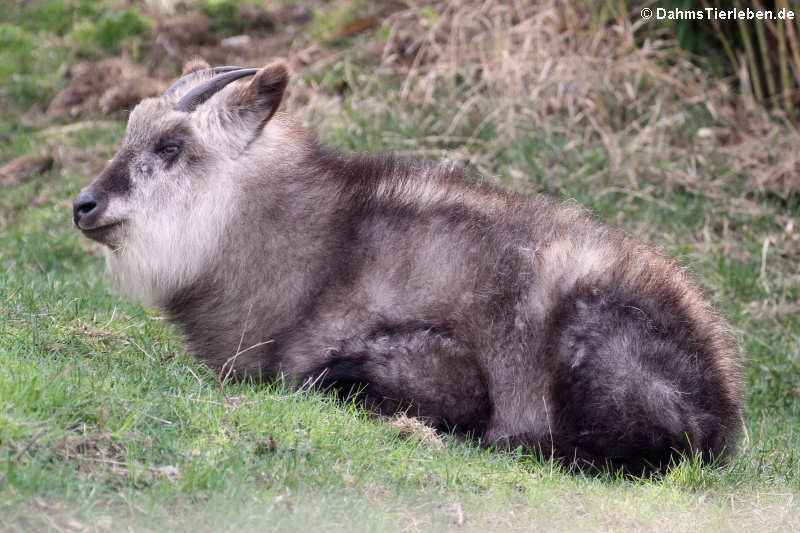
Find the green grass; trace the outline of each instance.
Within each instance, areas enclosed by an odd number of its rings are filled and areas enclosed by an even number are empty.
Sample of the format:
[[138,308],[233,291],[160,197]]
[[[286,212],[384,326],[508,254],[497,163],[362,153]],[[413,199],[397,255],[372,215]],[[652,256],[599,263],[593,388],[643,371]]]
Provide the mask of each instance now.
[[[491,163],[491,174],[515,189],[538,190],[581,203],[602,218],[654,242],[691,269],[712,300],[731,319],[746,355],[748,440],[726,468],[701,467],[686,461],[661,479],[588,478],[522,452],[497,453],[445,436],[442,450],[414,436],[404,439],[390,423],[318,392],[288,390],[280,384],[223,383],[188,355],[179,335],[158,312],[132,304],[114,294],[103,277],[102,256],[71,227],[71,199],[92,179],[66,157],[49,173],[0,187],[0,518],[0,530],[211,530],[496,531],[565,530],[797,530],[800,526],[800,324],[793,306],[799,301],[796,243],[786,231],[787,220],[800,227],[798,201],[759,196],[745,190],[743,176],[733,175],[722,197],[659,182],[647,187],[631,186],[627,175],[597,143],[570,143],[574,136],[523,131]],[[466,138],[475,154],[504,131],[502,123],[469,116],[443,139],[439,120],[455,115],[458,99],[439,98],[434,105],[422,109],[393,98],[402,79],[375,75],[367,86],[359,82],[376,66],[358,50],[372,35],[348,39],[345,59],[304,77],[332,94],[345,93],[331,118],[313,123],[324,140],[345,150],[460,151]],[[49,66],[78,52],[57,50],[56,42],[75,28],[54,15],[66,6],[82,6],[72,22],[89,25],[116,18],[93,2],[41,2],[25,7],[3,7],[7,23],[0,26],[0,72],[16,72],[47,88],[16,94],[9,84],[0,85],[0,97],[11,103],[0,126],[0,162],[47,147],[69,153],[93,150],[107,159],[122,136],[122,121],[63,132],[41,116],[48,98],[62,83]],[[688,131],[709,119],[703,110],[686,105]],[[666,173],[682,167],[683,161],[666,158],[652,162]],[[101,56],[114,48],[89,39],[90,52]],[[729,173],[723,162],[712,162],[712,172]],[[365,113],[376,100],[385,113]],[[29,51],[14,48],[23,41]]]
[[87,22],[75,29],[74,36],[75,41],[81,45],[83,53],[91,56],[95,50],[110,53],[119,54],[125,41],[131,38],[145,34],[149,31],[151,24],[135,10],[130,8],[120,11],[111,11],[104,13],[96,20]]

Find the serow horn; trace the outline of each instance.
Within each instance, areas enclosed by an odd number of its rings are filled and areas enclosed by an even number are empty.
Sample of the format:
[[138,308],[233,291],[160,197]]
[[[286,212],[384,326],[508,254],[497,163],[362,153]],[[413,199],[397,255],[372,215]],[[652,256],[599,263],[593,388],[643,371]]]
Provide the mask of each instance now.
[[218,74],[232,71],[239,70],[243,67],[235,66],[220,66],[218,67],[201,69],[196,71],[191,72],[183,76],[173,83],[169,88],[164,91],[163,96],[169,95],[175,92],[180,87],[189,81],[199,76],[212,73],[215,75]]
[[198,106],[207,100],[227,85],[240,78],[258,73],[260,69],[241,69],[217,76],[201,84],[194,88],[185,95],[174,105],[173,109],[178,111],[191,112],[195,110]]

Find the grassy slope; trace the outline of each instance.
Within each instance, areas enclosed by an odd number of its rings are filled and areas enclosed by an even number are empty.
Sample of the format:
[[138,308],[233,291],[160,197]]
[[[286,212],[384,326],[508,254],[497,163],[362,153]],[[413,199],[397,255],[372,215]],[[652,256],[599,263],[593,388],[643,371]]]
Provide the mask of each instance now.
[[[497,173],[516,187],[535,187],[581,202],[601,217],[655,241],[691,267],[739,332],[747,355],[749,441],[727,470],[700,469],[686,463],[661,480],[588,479],[559,472],[550,463],[519,454],[493,454],[447,439],[444,450],[413,437],[404,440],[386,423],[317,393],[294,394],[282,388],[220,383],[186,355],[179,338],[156,312],[128,303],[110,293],[102,275],[102,260],[70,226],[70,200],[90,178],[77,167],[63,164],[51,173],[11,186],[0,185],[0,517],[0,529],[118,529],[126,524],[146,530],[164,522],[178,529],[215,528],[233,524],[249,529],[306,530],[313,528],[436,530],[621,529],[798,529],[800,520],[795,496],[800,494],[798,383],[800,323],[779,306],[797,302],[796,257],[768,250],[760,277],[765,238],[779,239],[787,218],[800,225],[798,206],[755,196],[754,209],[679,188],[657,187],[644,193],[624,189],[607,153],[577,150],[565,140],[525,135],[497,163]],[[42,24],[0,34],[7,41],[27,40],[36,47],[30,58],[4,52],[2,69],[27,64],[22,89],[3,84],[7,113],[0,132],[6,140],[0,160],[35,152],[53,136],[39,109],[59,80],[51,74],[68,53],[49,44],[53,35],[70,30]],[[409,148],[405,140],[421,134],[412,118],[374,118],[345,105],[338,119],[319,123],[319,134],[337,146],[364,150]],[[110,155],[123,127],[123,122],[57,135],[57,144],[67,152],[99,145]],[[326,70],[323,77],[356,79],[370,69],[345,61]],[[546,170],[557,164],[567,178],[554,179]],[[373,85],[369,90],[379,100],[385,88]],[[456,148],[438,140],[427,149]],[[25,12],[3,14],[17,24]],[[453,102],[436,102],[447,113]],[[743,192],[734,186],[728,193],[734,198]],[[521,168],[524,179],[509,170]]]

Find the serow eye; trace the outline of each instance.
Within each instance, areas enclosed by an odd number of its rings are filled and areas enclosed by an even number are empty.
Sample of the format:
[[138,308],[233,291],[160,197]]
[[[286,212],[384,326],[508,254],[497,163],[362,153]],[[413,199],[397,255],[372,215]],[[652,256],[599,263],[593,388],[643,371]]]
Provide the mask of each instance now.
[[161,146],[157,149],[157,153],[162,157],[166,159],[171,159],[178,155],[181,149],[181,145],[177,144],[166,144]]

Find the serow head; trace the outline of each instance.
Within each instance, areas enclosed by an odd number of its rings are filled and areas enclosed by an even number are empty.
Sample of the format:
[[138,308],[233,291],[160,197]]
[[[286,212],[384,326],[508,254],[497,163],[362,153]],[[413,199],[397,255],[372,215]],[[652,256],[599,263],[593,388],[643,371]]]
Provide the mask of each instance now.
[[161,96],[144,100],[131,111],[122,145],[97,178],[76,197],[73,207],[73,223],[87,237],[103,244],[108,273],[113,283],[124,293],[144,303],[158,305],[165,303],[171,295],[197,278],[217,255],[237,214],[247,178],[281,160],[286,151],[283,121],[273,117],[280,104],[288,79],[288,69],[284,63],[276,62],[259,69],[232,67],[209,68],[207,64],[196,62]]
[[[179,234],[192,219],[191,212],[223,185],[214,188],[214,181],[252,145],[279,107],[289,76],[288,67],[282,62],[272,63],[260,69],[228,66],[211,68],[203,62],[194,61],[188,65],[184,76],[174,83],[159,97],[142,100],[130,114],[125,136],[118,151],[95,180],[78,194],[73,205],[73,223],[85,236],[117,250],[128,243],[132,233],[147,234],[147,230]],[[234,82],[253,75],[249,83]]]

